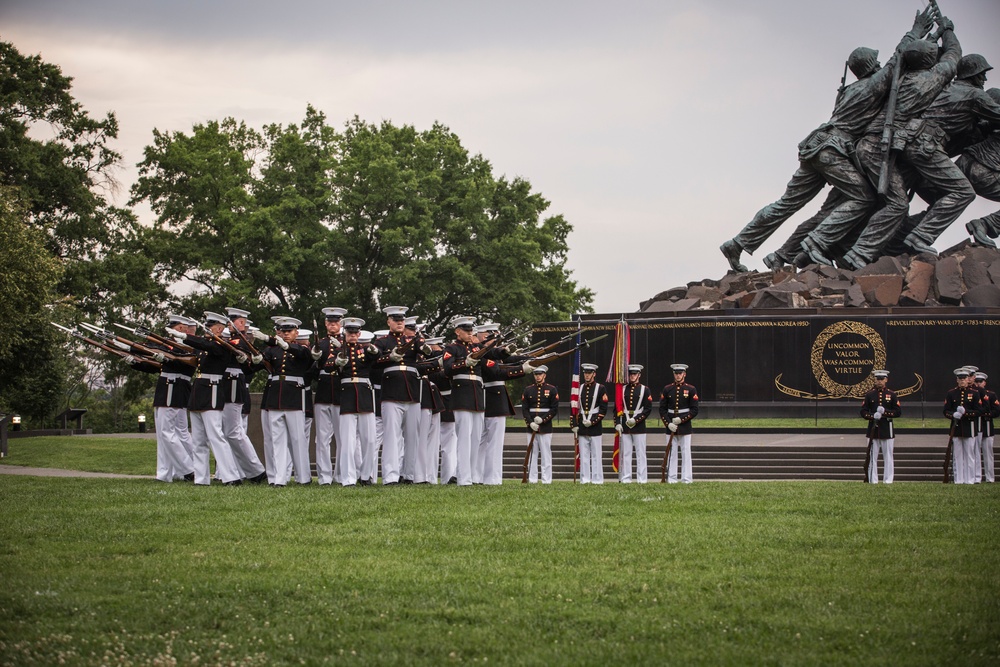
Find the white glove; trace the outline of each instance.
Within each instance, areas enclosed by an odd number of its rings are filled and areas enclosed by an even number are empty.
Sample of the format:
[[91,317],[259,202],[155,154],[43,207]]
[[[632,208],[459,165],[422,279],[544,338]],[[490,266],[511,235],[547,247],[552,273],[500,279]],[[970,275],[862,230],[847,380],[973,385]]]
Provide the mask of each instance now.
[[367,348],[366,348],[369,353],[373,355],[376,355],[380,353],[380,349],[375,345],[373,344],[369,344]]
[[578,435],[579,428],[578,427],[575,427],[571,428],[571,430],[574,435],[574,436]]
[[533,423],[536,424],[541,424],[542,422],[542,418],[538,416],[535,416],[533,420]]
[[187,334],[171,328],[167,328],[166,330],[168,334],[176,339],[176,340],[181,341],[185,340],[187,338]]
[[288,344],[285,340],[280,337],[275,337],[276,345],[280,347],[283,350],[287,350],[289,346],[288,345]]
[[636,425],[636,421],[635,419],[630,417],[626,421],[626,425],[630,428],[634,427]]
[[672,422],[667,425],[667,426],[669,430],[673,433],[674,433],[678,430],[678,426]]
[[156,361],[160,363],[162,363],[166,361],[166,357],[161,352],[157,352],[152,355],[152,358]]
[[620,423],[615,425],[615,431],[619,433],[620,435],[623,431],[623,427]]
[[671,421],[672,425],[677,425],[681,424],[681,418],[677,417],[674,417]]
[[349,358],[338,355],[335,360],[335,364],[339,367],[342,368],[348,364]]
[[311,348],[310,353],[314,360],[319,360],[323,353],[321,349],[315,346]]
[[885,410],[884,406],[880,405],[876,408],[876,412],[880,415],[884,414]]
[[538,423],[532,422],[529,425],[532,431],[537,432],[538,432],[539,428],[540,428]]
[[429,344],[424,343],[421,347],[421,352],[426,356],[431,356],[434,351]]
[[252,333],[253,338],[259,341],[266,342],[271,338],[266,334],[259,330],[254,330]]
[[877,421],[881,419],[882,415],[882,413],[877,411],[873,414],[873,420]]
[[582,425],[585,427],[589,427],[592,425],[592,421],[589,419],[586,419],[586,418],[582,420]]
[[961,418],[965,413],[966,411],[964,407],[964,406],[959,405],[956,409],[954,413],[954,414],[957,418]]
[[534,369],[534,367],[532,366],[530,361],[526,361],[522,363],[522,368],[525,373],[531,373]]
[[337,338],[332,336],[328,338],[329,341],[331,346],[335,348],[340,348],[342,344],[341,345],[341,341]]
[[251,360],[253,364],[261,364],[263,360],[263,356],[259,354],[258,354],[251,356]]
[[132,355],[127,355],[122,357],[123,361],[128,364],[132,364],[136,363],[136,358]]
[[474,358],[475,357],[468,356],[466,359],[466,365],[470,368],[474,368],[480,363],[480,359]]
[[403,361],[404,358],[403,355],[398,352],[398,348],[394,348],[389,355],[389,358],[393,361],[398,363]]
[[244,353],[238,353],[235,357],[236,360],[238,364],[245,364],[248,360],[248,356]]

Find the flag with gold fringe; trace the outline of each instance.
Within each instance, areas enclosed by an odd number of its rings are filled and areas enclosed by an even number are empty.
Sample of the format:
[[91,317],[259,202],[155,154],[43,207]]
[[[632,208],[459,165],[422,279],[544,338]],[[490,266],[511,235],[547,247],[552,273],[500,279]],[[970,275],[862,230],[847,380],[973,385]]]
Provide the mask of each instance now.
[[[615,412],[616,418],[623,414],[623,389],[628,380],[628,368],[630,356],[630,335],[628,323],[622,318],[616,326],[615,333],[615,341],[606,381],[608,383],[615,382]],[[612,465],[615,472],[619,471],[620,443],[620,435],[615,431]]]

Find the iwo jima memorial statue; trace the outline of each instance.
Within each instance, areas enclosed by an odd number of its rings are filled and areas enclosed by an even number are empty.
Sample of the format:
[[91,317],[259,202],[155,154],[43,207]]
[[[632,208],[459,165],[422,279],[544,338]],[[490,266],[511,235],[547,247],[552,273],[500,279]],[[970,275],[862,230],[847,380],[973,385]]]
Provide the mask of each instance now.
[[[628,380],[612,376],[623,362],[644,365],[642,381],[656,392],[671,382],[671,363],[688,364],[687,379],[699,389],[702,417],[858,417],[862,397],[876,385],[872,370],[890,369],[892,387],[906,404],[905,414],[948,428],[941,409],[946,393],[955,386],[954,368],[971,364],[1000,379],[1000,254],[994,241],[1000,234],[1000,211],[964,223],[971,238],[939,254],[932,245],[978,196],[1000,203],[1000,89],[984,89],[991,66],[981,54],[963,52],[955,26],[933,3],[917,17],[883,65],[876,49],[861,46],[849,54],[831,118],[804,137],[798,147],[799,165],[779,200],[762,208],[738,234],[720,246],[732,270],[719,280],[707,279],[667,290],[641,303],[638,312],[574,316],[573,321],[538,324],[534,330],[537,342],[586,330],[629,330],[613,347],[614,335],[583,350],[582,361],[597,363],[609,382]],[[795,228],[782,246],[762,259],[769,272],[750,271],[742,263],[743,252],[752,255],[787,220],[830,185],[829,192],[818,213]],[[550,365],[550,378],[570,377],[573,361],[566,358]],[[858,79],[848,84],[848,70]]]

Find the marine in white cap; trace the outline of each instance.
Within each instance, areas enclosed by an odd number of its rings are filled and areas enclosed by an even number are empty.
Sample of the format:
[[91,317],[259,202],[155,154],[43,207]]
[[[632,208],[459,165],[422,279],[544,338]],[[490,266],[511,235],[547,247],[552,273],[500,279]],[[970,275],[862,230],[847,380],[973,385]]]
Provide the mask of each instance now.
[[558,389],[553,385],[546,382],[548,368],[544,364],[533,369],[533,383],[526,385],[521,395],[522,416],[529,429],[527,436],[530,444],[534,440],[529,459],[529,470],[528,479],[529,483],[537,483],[539,479],[538,461],[541,460],[541,483],[550,484],[552,480],[552,455],[551,451],[552,423],[558,414],[559,398]]
[[335,481],[340,482],[339,456],[336,467],[333,462],[334,447],[339,448],[339,381],[335,359],[344,339],[342,331],[343,320],[348,311],[340,307],[324,307],[322,311],[324,318],[324,337],[317,331],[317,341],[310,351],[315,362],[313,371],[317,376],[316,392],[313,398],[313,411],[316,429],[315,453],[318,483],[322,486],[331,484]]
[[953,370],[956,380],[956,387],[949,390],[946,396],[943,413],[951,422],[950,433],[952,437],[953,449],[952,462],[953,478],[954,484],[974,484],[974,451],[981,407],[980,393],[974,386],[969,368],[963,367]]
[[[222,385],[226,370],[232,359],[231,350],[215,339],[203,337],[168,328],[167,334],[202,352],[194,378],[188,408],[191,421],[191,431],[193,446],[192,458],[195,476],[194,483],[200,485],[210,485],[210,453],[216,457],[216,477],[225,484],[233,485],[241,483],[241,474],[236,465],[232,450],[225,436],[222,413],[225,403],[225,397]],[[219,339],[229,320],[228,316],[206,310],[204,328]]]
[[[419,446],[420,412],[420,378],[416,363],[421,340],[408,344],[413,337],[407,335],[405,328],[407,306],[390,306],[383,309],[387,319],[388,334],[375,340],[373,344],[381,351],[376,365],[381,371],[381,392],[382,447],[381,460],[383,485],[394,485],[403,482],[401,464],[408,451],[414,456]],[[412,483],[412,478],[404,480]]]
[[580,386],[579,401],[579,409],[573,420],[572,427],[574,434],[578,436],[580,464],[580,484],[603,484],[604,478],[602,446],[602,422],[607,412],[608,396],[605,387],[596,381],[597,364],[583,362],[581,366],[583,381]]
[[870,443],[867,457],[868,465],[866,473],[868,483],[878,484],[878,454],[881,449],[883,460],[883,480],[885,484],[892,484],[894,477],[894,436],[893,419],[901,416],[901,407],[897,394],[887,387],[889,371],[882,369],[872,370],[875,387],[866,393],[860,412],[861,417],[868,420],[867,433]]
[[[980,423],[982,458],[982,475],[988,483],[995,483],[994,460],[994,439],[995,433],[994,420],[1000,417],[1000,402],[996,393],[987,388],[988,375],[983,372],[976,372],[975,377],[975,383],[981,394],[982,412]],[[980,467],[977,461],[976,468]]]
[[665,386],[660,394],[659,415],[673,437],[667,464],[667,483],[674,483],[678,481],[677,473],[678,451],[680,451],[681,467],[681,482],[690,484],[693,480],[691,453],[691,442],[692,430],[691,421],[698,415],[699,403],[697,389],[686,381],[687,364],[676,363],[671,365],[673,376],[673,382]]
[[223,388],[226,398],[226,403],[223,409],[223,429],[242,479],[252,483],[266,483],[267,477],[264,466],[261,462],[247,434],[247,425],[251,400],[250,396],[248,376],[251,371],[250,359],[254,353],[244,336],[249,336],[246,323],[249,311],[233,307],[227,307],[228,327],[223,334],[229,333],[228,343],[244,356],[238,358],[235,353],[231,353],[230,362],[226,369]]
[[630,483],[632,479],[632,453],[635,452],[636,468],[636,482],[644,484],[648,481],[648,469],[646,443],[646,422],[652,411],[652,393],[648,387],[639,382],[644,366],[631,363],[628,367],[628,382],[623,388],[623,411],[616,418],[615,430],[620,434],[619,477],[620,483]]

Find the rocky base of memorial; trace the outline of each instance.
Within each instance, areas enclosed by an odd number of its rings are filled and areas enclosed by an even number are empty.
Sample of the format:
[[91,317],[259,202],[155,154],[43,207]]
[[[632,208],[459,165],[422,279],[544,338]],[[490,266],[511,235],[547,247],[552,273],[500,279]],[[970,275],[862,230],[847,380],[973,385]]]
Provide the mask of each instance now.
[[1000,250],[974,245],[966,241],[935,256],[930,254],[887,256],[857,271],[814,264],[798,269],[792,267],[766,272],[730,273],[718,280],[708,279],[669,289],[640,304],[640,313],[659,313],[743,309],[908,307],[1000,307]]

